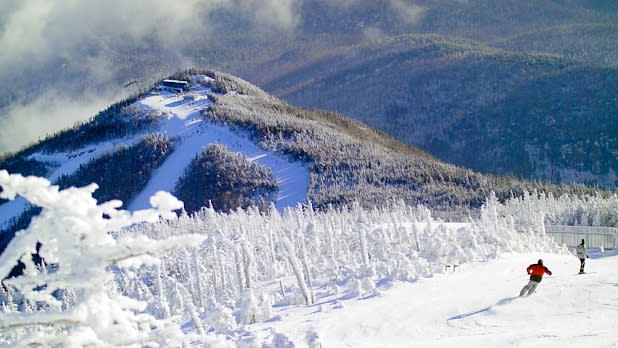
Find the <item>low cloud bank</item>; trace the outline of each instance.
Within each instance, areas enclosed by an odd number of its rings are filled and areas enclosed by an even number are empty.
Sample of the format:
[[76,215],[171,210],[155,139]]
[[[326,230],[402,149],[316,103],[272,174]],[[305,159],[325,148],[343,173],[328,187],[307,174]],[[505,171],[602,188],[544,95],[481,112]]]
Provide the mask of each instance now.
[[32,142],[71,126],[77,122],[88,119],[114,102],[118,98],[110,94],[102,95],[84,95],[77,99],[53,92],[49,92],[25,104],[10,105],[1,115],[3,124],[0,128],[0,153],[16,151]]

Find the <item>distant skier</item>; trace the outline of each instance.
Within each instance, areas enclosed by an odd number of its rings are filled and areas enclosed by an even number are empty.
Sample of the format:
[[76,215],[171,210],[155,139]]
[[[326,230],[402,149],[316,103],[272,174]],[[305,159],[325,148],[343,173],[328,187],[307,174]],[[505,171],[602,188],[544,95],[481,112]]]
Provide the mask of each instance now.
[[576,247],[576,254],[577,256],[580,260],[580,269],[579,274],[585,274],[584,270],[586,258],[590,257],[587,254],[587,249],[585,245],[585,241],[586,240],[582,239],[580,244]]
[[537,264],[533,264],[529,265],[526,272],[530,275],[530,279],[527,285],[524,286],[520,292],[520,296],[530,295],[534,292],[541,281],[544,274],[552,275],[552,272],[548,268],[543,265],[543,260],[539,258]]

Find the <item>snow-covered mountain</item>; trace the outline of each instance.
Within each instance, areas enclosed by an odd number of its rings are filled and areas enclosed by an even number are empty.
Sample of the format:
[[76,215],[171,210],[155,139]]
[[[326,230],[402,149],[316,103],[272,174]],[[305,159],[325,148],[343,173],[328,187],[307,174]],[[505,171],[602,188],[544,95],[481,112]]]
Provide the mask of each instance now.
[[[83,139],[72,146],[54,148],[54,141],[66,135],[62,133],[50,141],[41,143],[32,150],[21,156],[5,159],[0,167],[13,171],[23,169],[27,174],[35,167],[41,168],[50,181],[64,183],[71,182],[71,177],[87,166],[96,163],[98,159],[113,155],[123,148],[131,148],[153,133],[173,141],[173,150],[165,154],[151,171],[140,187],[132,188],[133,194],[127,197],[127,208],[132,211],[149,206],[148,198],[158,190],[173,192],[180,178],[184,175],[191,162],[196,160],[210,144],[219,144],[230,152],[242,154],[248,162],[255,163],[269,170],[273,179],[277,184],[277,193],[272,198],[272,203],[282,211],[287,207],[292,207],[305,202],[309,181],[309,170],[302,162],[291,160],[279,154],[261,148],[250,140],[249,134],[238,129],[234,131],[229,125],[216,124],[205,119],[203,115],[212,103],[208,96],[212,91],[212,78],[201,75],[192,75],[194,82],[189,89],[181,93],[164,88],[154,89],[126,104],[122,117],[138,118],[144,115],[154,117],[149,127],[142,129],[125,130],[131,135],[115,136],[106,136],[100,139],[90,140],[91,132],[85,132],[77,127]],[[0,205],[0,227],[5,229],[29,207],[23,199],[19,199]],[[126,177],[132,175],[118,164],[114,163],[118,168],[114,174],[120,174]],[[25,168],[11,165],[22,159],[27,163]],[[104,184],[119,184],[120,179],[116,179]],[[98,181],[96,177],[85,177],[86,181]],[[103,199],[120,198],[112,196]]]
[[[327,209],[357,202],[366,207],[402,200],[410,204],[423,204],[449,216],[465,216],[481,205],[487,194],[493,190],[501,198],[533,189],[555,193],[585,191],[585,188],[553,186],[482,175],[441,162],[419,150],[398,142],[381,132],[337,114],[293,107],[238,78],[223,73],[194,69],[181,72],[170,77],[189,83],[185,90],[171,91],[161,82],[131,98],[111,106],[86,122],[61,132],[0,161],[0,168],[12,173],[45,177],[60,187],[83,186],[95,182],[100,186],[94,195],[100,202],[119,198],[130,211],[145,207],[149,196],[158,190],[168,190],[185,202],[185,208],[191,213],[211,204],[216,210],[225,211],[254,206],[266,211],[272,203],[279,210],[310,202],[317,209]],[[17,229],[26,227],[32,215],[39,213],[20,199],[0,204],[0,227],[4,232],[1,245],[5,246]]]

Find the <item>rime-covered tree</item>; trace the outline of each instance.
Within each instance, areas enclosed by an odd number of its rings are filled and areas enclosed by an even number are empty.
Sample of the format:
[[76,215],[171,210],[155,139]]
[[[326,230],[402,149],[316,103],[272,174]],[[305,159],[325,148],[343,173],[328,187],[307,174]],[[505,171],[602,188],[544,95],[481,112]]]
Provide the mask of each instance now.
[[[161,253],[203,241],[203,236],[187,235],[154,240],[141,233],[115,237],[114,232],[137,223],[158,221],[159,217],[175,217],[173,210],[182,208],[182,203],[167,193],[159,192],[150,199],[153,208],[130,213],[119,209],[120,201],[110,201],[100,204],[91,196],[98,185],[61,190],[43,178],[25,177],[2,170],[0,174],[1,197],[12,200],[18,195],[43,208],[41,214],[33,220],[29,227],[16,235],[0,258],[0,275],[6,276],[18,259],[26,264],[24,275],[4,281],[25,304],[34,303],[44,311],[3,313],[0,317],[0,326],[5,337],[10,337],[8,343],[16,347],[37,346],[156,347],[178,347],[199,336],[185,335],[177,324],[168,319],[159,320],[145,311],[145,303],[112,291],[108,287],[112,279],[111,268],[135,267],[145,264],[157,264]],[[36,252],[55,268],[50,272],[37,273],[30,256]],[[58,291],[69,290],[75,295],[66,309],[58,298]],[[36,243],[42,243],[40,250],[34,250]]]

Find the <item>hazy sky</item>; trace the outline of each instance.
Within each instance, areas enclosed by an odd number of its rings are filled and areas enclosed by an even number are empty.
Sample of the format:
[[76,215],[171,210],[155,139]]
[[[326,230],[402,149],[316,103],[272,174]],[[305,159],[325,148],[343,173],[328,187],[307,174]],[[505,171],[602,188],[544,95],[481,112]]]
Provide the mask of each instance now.
[[[180,1],[158,0],[141,1],[133,0],[21,0],[0,2],[0,81],[23,79],[35,81],[32,87],[36,90],[36,78],[31,72],[42,73],[50,64],[60,75],[63,69],[52,64],[57,61],[67,62],[78,61],[87,71],[79,71],[78,77],[85,81],[81,95],[77,96],[61,89],[47,90],[42,86],[35,96],[22,90],[0,89],[0,93],[10,93],[15,96],[8,107],[0,108],[0,152],[13,151],[40,137],[70,126],[77,121],[88,119],[125,93],[121,88],[101,90],[91,85],[105,86],[116,74],[119,68],[109,59],[110,55],[121,55],[117,47],[139,47],[144,39],[153,40],[170,52],[181,49],[183,38],[195,39],[210,31],[206,19],[209,13],[218,9],[232,10],[260,24],[282,29],[293,28],[297,23],[300,0],[184,0]],[[170,59],[176,59],[178,67],[189,66],[191,62],[185,62],[177,55]],[[41,80],[49,80],[47,76],[41,76]],[[0,107],[3,99],[0,95]]]
[[135,40],[153,35],[163,42],[173,45],[179,34],[184,33],[188,34],[202,32],[208,24],[201,20],[208,13],[221,8],[225,8],[254,15],[256,21],[282,27],[294,26],[298,17],[297,10],[300,0],[185,0],[174,2],[167,0],[151,0],[147,2],[134,0],[108,0],[104,1],[86,0],[21,0],[0,3],[0,46],[4,48],[0,60],[0,67],[18,63],[23,59],[44,60],[53,55],[71,53],[75,47],[82,45],[93,36],[102,35],[110,38],[127,36]]

